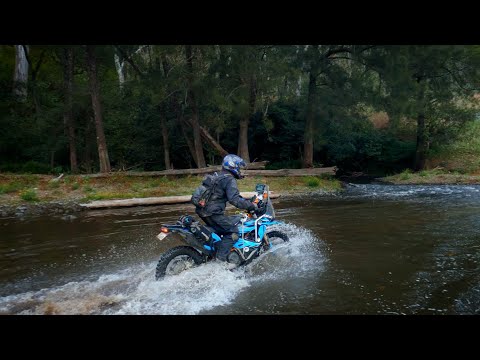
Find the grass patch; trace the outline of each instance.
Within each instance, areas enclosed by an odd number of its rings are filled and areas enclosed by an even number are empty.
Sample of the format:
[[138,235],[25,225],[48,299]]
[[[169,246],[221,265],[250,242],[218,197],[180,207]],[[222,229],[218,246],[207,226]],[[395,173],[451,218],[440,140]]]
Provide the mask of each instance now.
[[318,187],[320,184],[320,180],[318,178],[312,177],[307,177],[305,180],[306,185],[310,187]]
[[425,170],[415,173],[411,173],[411,171],[405,171],[399,174],[389,176],[384,178],[387,181],[399,184],[480,184],[480,175],[464,174],[458,171],[450,171],[443,169],[433,169],[431,170]]
[[34,202],[39,201],[36,191],[33,189],[28,189],[20,194],[21,199],[28,202]]
[[36,175],[27,174],[29,175],[12,175],[10,176],[4,175],[0,177],[0,194],[5,194],[14,193],[18,191],[34,187],[38,187],[39,177]]
[[49,190],[50,189],[56,189],[60,188],[60,182],[58,181],[52,181],[50,182],[49,182],[47,186]]
[[0,194],[6,194],[15,192],[24,188],[25,186],[26,185],[14,182],[13,183],[9,183],[1,185],[0,186]]
[[121,199],[132,198],[136,197],[135,194],[127,193],[106,192],[98,192],[100,193],[96,193],[88,195],[85,199],[89,201],[94,200],[102,200],[117,199]]
[[161,186],[166,182],[159,179],[155,179],[157,180],[152,180],[147,183],[147,187],[149,188],[153,188]]
[[87,185],[86,185],[83,187],[83,191],[87,193],[95,191],[94,190],[91,186]]
[[[56,201],[60,200],[85,201],[153,197],[191,195],[196,188],[200,185],[204,177],[195,175],[170,177],[137,177],[117,175],[102,178],[92,177],[88,179],[80,175],[69,175],[68,179],[62,179],[57,182],[51,182],[53,176],[43,175],[32,175],[0,174],[0,192],[3,203],[16,203],[20,201]],[[341,190],[341,183],[330,177],[321,176],[289,177],[272,177],[252,176],[237,181],[240,192],[254,192],[256,184],[260,183],[269,185],[271,191],[284,194],[301,192],[320,191],[334,191]],[[14,192],[16,196],[8,195]]]
[[412,175],[412,171],[409,169],[404,170],[399,176],[399,179],[403,181],[409,180],[410,179]]
[[136,183],[132,185],[130,186],[132,187],[130,187],[132,191],[136,192],[140,192],[138,191],[142,190],[143,186],[140,184]]

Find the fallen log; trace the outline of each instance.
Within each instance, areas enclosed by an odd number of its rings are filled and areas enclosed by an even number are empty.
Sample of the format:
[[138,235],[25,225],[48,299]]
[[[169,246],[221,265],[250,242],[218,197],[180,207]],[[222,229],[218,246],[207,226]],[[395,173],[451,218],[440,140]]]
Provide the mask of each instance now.
[[[82,175],[82,177],[98,178],[114,176],[114,175],[119,174],[125,176],[135,176],[139,177],[158,176],[188,175],[197,175],[211,173],[217,171],[221,171],[222,167],[220,164],[215,166],[210,166],[205,168],[187,169],[174,169],[159,171],[135,172],[121,172],[101,173],[86,175]],[[267,161],[262,161],[248,164],[247,169],[264,169],[266,165]]]
[[[185,195],[183,196],[171,196],[159,197],[137,198],[126,199],[93,201],[89,203],[80,204],[80,206],[90,209],[108,208],[119,207],[143,206],[148,205],[161,205],[170,204],[189,203],[192,195]],[[252,197],[256,192],[241,192],[241,196],[248,199]],[[271,191],[270,192],[270,198],[277,198],[281,195]]]
[[[334,175],[337,169],[336,167],[315,168],[305,169],[290,169],[268,170],[263,170],[267,162],[265,161],[248,164],[247,169],[242,172],[247,176],[287,177],[288,176],[318,176],[324,174]],[[140,177],[157,176],[195,175],[199,175],[220,171],[222,167],[219,165],[211,166],[205,168],[187,169],[176,169],[160,171],[136,172],[124,172],[102,173],[86,175],[82,175],[82,177],[98,178],[114,176],[116,174],[120,174],[126,176],[136,176]]]
[[[200,134],[205,141],[210,144],[210,145],[219,155],[223,157],[227,155],[228,153],[210,134],[207,129],[206,129],[202,126],[200,126]],[[187,118],[186,117],[185,122],[191,127],[193,127],[192,120]]]
[[301,176],[317,176],[325,174],[334,175],[337,169],[336,167],[326,167],[324,168],[297,169],[290,169],[268,170],[245,170],[243,173],[247,176],[265,176],[278,177]]

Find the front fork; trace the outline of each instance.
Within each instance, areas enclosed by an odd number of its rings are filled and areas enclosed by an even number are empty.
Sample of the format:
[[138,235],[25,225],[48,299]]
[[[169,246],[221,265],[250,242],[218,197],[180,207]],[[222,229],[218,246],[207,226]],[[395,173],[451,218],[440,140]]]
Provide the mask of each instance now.
[[272,246],[270,242],[269,241],[267,234],[265,232],[264,237],[264,238],[262,246],[263,250],[266,251],[270,250]]

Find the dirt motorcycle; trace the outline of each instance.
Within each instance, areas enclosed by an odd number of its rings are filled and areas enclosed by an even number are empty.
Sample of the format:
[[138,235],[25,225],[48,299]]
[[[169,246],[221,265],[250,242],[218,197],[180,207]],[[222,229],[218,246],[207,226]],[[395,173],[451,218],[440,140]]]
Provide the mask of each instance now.
[[[288,236],[280,231],[267,229],[271,226],[283,223],[275,219],[275,212],[269,196],[269,187],[265,184],[257,184],[252,202],[256,203],[259,210],[254,214],[246,212],[231,217],[233,223],[239,231],[231,235],[235,242],[227,258],[227,262],[236,267],[246,265],[263,253],[270,251],[277,245],[289,241]],[[155,274],[156,280],[160,280],[166,275],[174,275],[193,267],[215,259],[216,243],[222,240],[222,235],[217,234],[214,229],[202,224],[190,215],[182,215],[175,224],[165,224],[161,226],[161,231],[157,236],[158,240],[163,240],[169,235],[173,233],[179,234],[186,245],[173,247],[161,255],[157,265]]]

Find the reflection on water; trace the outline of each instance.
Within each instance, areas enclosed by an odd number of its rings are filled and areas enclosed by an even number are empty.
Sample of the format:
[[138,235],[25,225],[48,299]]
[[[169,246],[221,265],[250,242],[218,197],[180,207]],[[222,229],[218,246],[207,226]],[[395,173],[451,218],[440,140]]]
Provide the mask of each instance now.
[[336,196],[310,196],[275,200],[277,218],[288,222],[280,227],[290,235],[291,242],[282,246],[274,253],[265,255],[247,267],[231,272],[218,263],[210,263],[159,282],[154,281],[154,270],[159,255],[169,246],[178,244],[174,238],[163,244],[155,238],[161,223],[173,222],[183,213],[193,214],[192,208],[182,205],[89,211],[72,217],[39,217],[21,220],[12,218],[0,220],[0,313],[7,314],[332,314],[480,314],[480,186],[407,186],[357,185]]

